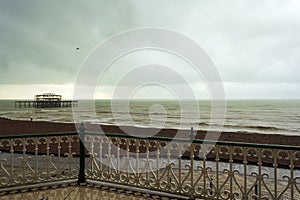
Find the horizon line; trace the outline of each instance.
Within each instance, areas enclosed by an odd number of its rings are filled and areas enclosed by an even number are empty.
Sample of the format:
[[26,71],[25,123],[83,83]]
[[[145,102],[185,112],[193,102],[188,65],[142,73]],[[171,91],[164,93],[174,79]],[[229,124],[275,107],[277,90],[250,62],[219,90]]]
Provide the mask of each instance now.
[[[223,100],[261,100],[300,100],[300,97],[294,98],[290,97],[286,98],[282,97],[277,97],[275,98],[233,98],[215,99],[204,98],[192,99],[179,99],[180,100],[188,101],[197,100],[205,100],[203,101],[216,100],[218,101]],[[178,100],[178,99],[170,98],[171,99],[165,98],[160,99],[158,98],[134,98],[128,100],[147,100],[166,101],[174,101]],[[106,101],[115,100],[126,101],[129,99],[118,99],[106,98],[84,99],[80,99],[66,98],[62,100],[79,100],[77,101],[84,100],[108,100]],[[23,98],[0,98],[0,100],[33,100],[35,99]]]

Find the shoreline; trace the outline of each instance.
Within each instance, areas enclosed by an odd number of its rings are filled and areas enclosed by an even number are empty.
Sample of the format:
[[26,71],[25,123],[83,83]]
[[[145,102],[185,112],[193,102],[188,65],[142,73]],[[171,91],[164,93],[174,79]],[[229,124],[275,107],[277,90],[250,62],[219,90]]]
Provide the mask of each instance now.
[[[5,135],[40,134],[46,133],[65,132],[78,132],[74,123],[51,122],[43,121],[16,120],[5,118],[0,117],[0,136]],[[252,133],[240,131],[238,132],[222,132],[219,137],[218,141],[241,142],[249,143],[270,144],[282,145],[299,146],[300,136],[285,135],[277,134],[270,134]],[[86,123],[87,131],[95,132],[101,130],[108,133],[124,134],[128,133],[137,135],[152,136],[154,132],[156,136],[169,137],[180,137],[187,138],[191,130],[166,129],[150,128],[127,126],[103,125]],[[201,130],[197,130],[197,133],[195,139],[203,140],[207,134],[212,134],[211,137],[216,136],[217,137],[219,133],[215,132],[209,132]]]

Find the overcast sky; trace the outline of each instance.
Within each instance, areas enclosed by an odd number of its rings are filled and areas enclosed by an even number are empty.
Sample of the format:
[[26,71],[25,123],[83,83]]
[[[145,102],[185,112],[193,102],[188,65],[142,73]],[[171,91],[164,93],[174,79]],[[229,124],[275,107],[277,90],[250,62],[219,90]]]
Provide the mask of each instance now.
[[[207,53],[214,63],[223,81],[226,98],[300,98],[300,0],[258,0],[214,1],[210,0],[204,1],[197,0],[193,1],[172,0],[164,1],[142,0],[130,1],[126,0],[92,1],[56,0],[34,1],[0,0],[0,98],[32,98],[34,94],[46,92],[60,93],[66,98],[72,98],[74,82],[80,66],[91,50],[110,36],[129,29],[144,27],[157,27],[170,29],[186,35],[198,43]],[[128,57],[119,62],[114,64],[115,70],[107,74],[102,82],[106,82],[100,92],[96,94],[96,98],[110,98],[113,85],[110,81],[119,79],[121,69],[134,65],[133,58]],[[148,59],[152,58],[176,68],[176,59],[164,54],[152,53],[137,56]],[[149,87],[136,93],[136,97],[143,98],[156,97],[158,89]],[[196,92],[201,93],[203,88],[195,82],[194,87]],[[162,98],[169,98],[169,93],[162,90],[160,94]],[[182,65],[188,78],[189,66]],[[198,94],[199,98],[207,96]],[[163,60],[173,60],[168,63]]]

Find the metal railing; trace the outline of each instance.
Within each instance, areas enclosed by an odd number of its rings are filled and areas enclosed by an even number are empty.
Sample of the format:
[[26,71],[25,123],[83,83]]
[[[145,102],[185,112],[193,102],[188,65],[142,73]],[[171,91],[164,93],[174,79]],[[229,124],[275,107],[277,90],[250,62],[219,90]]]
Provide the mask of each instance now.
[[28,185],[62,181],[77,181],[78,184],[88,182],[98,182],[104,184],[149,190],[159,193],[182,195],[192,199],[196,198],[213,199],[300,199],[300,147],[294,146],[267,145],[243,143],[205,141],[186,139],[176,139],[161,137],[142,138],[135,136],[107,133],[89,133],[82,127],[78,133],[68,133],[14,136],[0,136],[0,190],[7,190],[14,187],[24,187]]
[[79,171],[78,160],[79,160],[79,156],[77,148],[79,142],[78,133],[51,133],[49,134],[42,134],[3,136],[0,137],[0,192],[16,189],[20,189],[30,187],[34,184],[42,186],[49,183],[58,181],[63,182],[73,182],[77,180]]

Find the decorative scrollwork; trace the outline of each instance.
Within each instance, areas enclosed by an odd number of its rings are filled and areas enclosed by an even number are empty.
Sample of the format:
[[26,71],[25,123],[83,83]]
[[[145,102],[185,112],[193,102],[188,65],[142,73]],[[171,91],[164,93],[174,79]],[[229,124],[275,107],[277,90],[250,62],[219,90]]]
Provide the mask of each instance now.
[[[254,145],[243,146],[238,144],[218,144],[214,146],[197,142],[191,144],[184,140],[174,142],[167,140],[139,138],[100,135],[86,133],[84,140],[87,150],[84,156],[86,160],[86,178],[91,179],[173,193],[195,198],[214,199],[299,199],[300,193],[300,151],[292,148],[286,149],[279,147],[274,148]],[[0,139],[0,188],[61,180],[73,179],[78,177],[79,167],[78,148],[79,138],[77,134],[61,135],[38,135],[34,137],[6,138]]]

